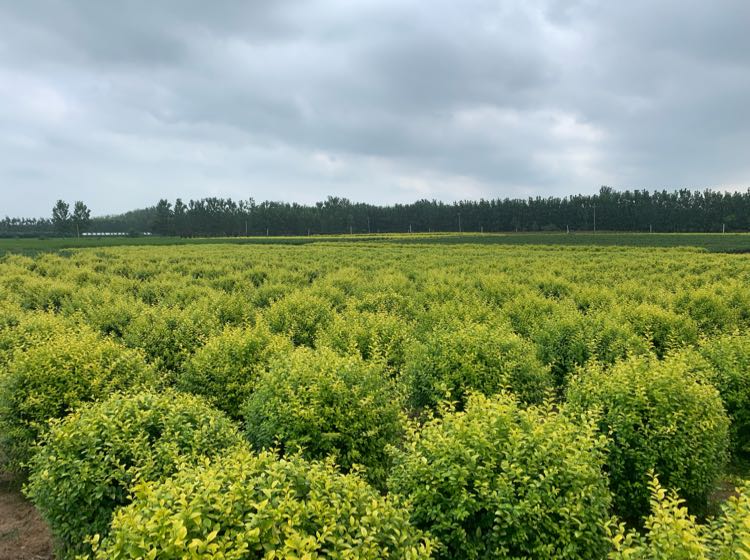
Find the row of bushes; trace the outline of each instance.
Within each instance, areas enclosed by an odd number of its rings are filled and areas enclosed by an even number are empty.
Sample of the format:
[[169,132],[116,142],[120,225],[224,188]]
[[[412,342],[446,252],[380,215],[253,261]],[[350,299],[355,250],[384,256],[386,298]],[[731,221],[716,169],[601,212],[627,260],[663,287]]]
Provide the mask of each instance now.
[[[370,481],[381,486],[388,465],[383,451],[386,445],[398,442],[405,425],[404,412],[435,411],[443,399],[451,400],[460,411],[470,391],[490,395],[506,390],[525,404],[538,404],[553,396],[556,388],[549,369],[528,351],[528,343],[511,332],[475,324],[461,330],[433,332],[407,360],[402,376],[389,375],[386,363],[342,354],[326,348],[293,350],[289,340],[273,333],[262,322],[249,329],[230,329],[209,340],[175,377],[159,375],[137,350],[128,349],[83,327],[55,332],[61,325],[55,317],[34,316],[29,324],[23,322],[0,336],[0,344],[14,336],[16,347],[0,380],[0,421],[3,450],[11,466],[17,469],[29,458],[29,451],[50,419],[61,418],[84,402],[96,401],[114,391],[174,384],[182,391],[202,396],[236,420],[244,420],[252,442],[259,448],[306,449],[312,458],[333,455],[342,466],[365,465]],[[745,337],[723,337],[706,344],[696,351],[684,351],[661,360],[637,355],[611,366],[591,365],[571,381],[565,398],[581,411],[598,410],[602,416],[602,432],[612,434],[618,424],[622,426],[616,437],[620,449],[633,449],[630,437],[645,441],[649,453],[622,467],[638,478],[639,490],[623,485],[617,499],[640,504],[628,515],[624,504],[617,510],[631,518],[640,518],[649,500],[641,478],[648,468],[655,467],[660,474],[682,471],[692,480],[700,480],[695,491],[687,479],[662,479],[670,486],[680,487],[688,501],[697,505],[716,476],[726,452],[728,429],[732,452],[740,456],[747,447],[750,430],[750,345]],[[660,440],[675,441],[679,432],[681,450],[658,468],[651,456],[663,447]],[[705,456],[715,456],[715,465],[707,469],[690,466]],[[609,476],[618,481],[620,475],[613,469]],[[623,408],[609,412],[614,403]]]
[[[274,452],[251,453],[230,420],[200,398],[169,391],[115,395],[102,402],[89,404],[50,427],[30,464],[31,472],[26,490],[60,540],[63,556],[91,555],[95,558],[234,558],[269,557],[440,558],[605,558],[733,558],[750,543],[749,496],[743,492],[725,504],[723,513],[706,528],[697,524],[674,493],[663,492],[651,478],[651,468],[644,478],[652,512],[645,520],[645,534],[614,525],[611,518],[612,496],[617,497],[619,481],[606,475],[612,469],[612,439],[600,434],[597,415],[579,415],[573,406],[556,409],[551,404],[522,408],[511,396],[470,396],[463,411],[447,412],[418,429],[412,427],[402,447],[390,451],[394,462],[387,477],[388,496],[383,496],[361,478],[356,466],[344,475],[331,459],[310,462],[296,452],[280,457]],[[669,555],[662,551],[688,549],[719,549],[725,556]]]

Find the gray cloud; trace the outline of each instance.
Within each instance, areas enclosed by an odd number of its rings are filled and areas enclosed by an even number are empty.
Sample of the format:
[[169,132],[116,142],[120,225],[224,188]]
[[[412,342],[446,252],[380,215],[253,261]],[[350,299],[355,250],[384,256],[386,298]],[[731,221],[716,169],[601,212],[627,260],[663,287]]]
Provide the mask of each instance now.
[[409,201],[422,197],[446,199],[565,194],[594,191],[601,183],[623,188],[701,187],[736,188],[750,185],[750,34],[750,5],[745,0],[629,2],[531,0],[527,2],[470,0],[463,2],[405,0],[233,2],[184,1],[104,3],[93,0],[52,0],[33,2],[0,1],[0,190],[4,196],[0,214],[45,215],[56,198],[83,199],[99,214],[152,204],[160,197],[233,196],[313,202],[331,194],[375,202]]

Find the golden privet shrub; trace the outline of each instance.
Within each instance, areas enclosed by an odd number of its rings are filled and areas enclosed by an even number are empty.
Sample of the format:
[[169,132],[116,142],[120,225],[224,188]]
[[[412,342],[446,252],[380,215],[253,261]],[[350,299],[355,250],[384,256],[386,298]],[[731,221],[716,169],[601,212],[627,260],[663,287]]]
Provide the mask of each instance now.
[[110,339],[103,338],[86,327],[73,331],[62,331],[23,352],[15,352],[5,374],[0,377],[0,442],[8,458],[10,469],[19,470],[29,458],[32,446],[39,435],[45,431],[49,420],[63,417],[83,403],[101,399],[116,391],[155,383],[155,374],[140,351],[125,348]]
[[746,485],[738,488],[736,494],[728,498],[722,505],[720,514],[703,525],[692,515],[674,490],[665,490],[660,484],[657,477],[653,476],[649,484],[651,495],[650,502],[651,512],[645,520],[643,531],[629,530],[622,523],[612,536],[613,550],[609,555],[610,560],[739,560],[750,558],[750,494]]
[[301,449],[305,458],[318,459],[331,456],[346,472],[356,464],[366,467],[365,476],[374,484],[383,484],[390,462],[386,447],[397,442],[403,433],[404,420],[399,399],[392,383],[378,366],[364,362],[358,357],[343,357],[326,348],[315,350],[300,348],[287,358],[274,363],[269,371],[262,375],[243,409],[246,436],[256,449],[278,447],[283,451],[296,451]]
[[416,560],[430,558],[431,545],[421,532],[410,525],[408,513],[380,495],[357,475],[341,475],[328,463],[308,462],[297,456],[280,460],[267,451],[256,455],[243,449],[213,462],[206,461],[161,483],[141,483],[135,487],[133,503],[115,513],[109,535],[101,542],[94,557],[98,560],[158,558],[162,560],[203,559],[245,560],[254,559],[332,558],[369,560],[390,559]]
[[731,421],[730,430],[730,438],[732,451],[737,455],[750,455],[750,335],[731,335],[708,340],[699,348],[699,353],[708,363],[705,373],[709,381],[718,389],[728,415]]
[[447,398],[457,403],[462,409],[467,393],[473,391],[480,392],[488,396],[506,389],[513,392],[524,403],[541,403],[554,386],[550,370],[537,359],[533,345],[504,327],[485,324],[470,323],[460,326],[455,324],[441,327],[429,334],[425,340],[411,349],[404,368],[404,382],[408,388],[410,405],[414,408],[433,407],[441,400]]
[[702,511],[709,492],[726,459],[729,422],[716,389],[709,384],[698,382],[688,363],[678,355],[662,361],[639,357],[620,362],[608,370],[593,366],[575,377],[568,393],[568,402],[573,409],[581,411],[599,411],[599,430],[609,438],[607,464],[615,511],[626,520],[636,523],[649,512],[649,472],[654,471],[669,488],[677,489],[691,508]]
[[296,346],[305,346],[314,347],[318,332],[330,322],[333,316],[333,310],[331,304],[321,297],[304,291],[296,291],[271,304],[266,312],[265,316],[272,331],[288,336]]
[[563,559],[602,558],[608,549],[607,526],[609,515],[610,497],[603,468],[605,442],[592,424],[574,422],[549,407],[521,409],[509,395],[498,395],[492,398],[474,394],[468,401],[465,411],[450,413],[429,422],[421,430],[413,433],[404,451],[398,451],[388,483],[389,489],[407,500],[413,523],[432,534],[439,542],[437,557],[445,559],[522,558],[550,558]]
[[212,337],[188,359],[183,371],[177,376],[176,387],[183,391],[203,396],[215,407],[227,413],[233,418],[239,418],[241,406],[253,391],[259,377],[268,367],[271,360],[292,352],[292,343],[283,336],[273,334],[262,321],[252,327],[244,328],[231,327]]
[[42,439],[41,445],[30,463],[30,478],[25,491],[46,520],[68,557],[83,550],[86,536],[107,533],[112,514],[116,508],[128,503],[132,485],[137,482],[160,480],[172,474],[179,466],[194,463],[201,457],[212,457],[228,448],[240,445],[243,439],[231,421],[200,398],[171,391],[160,393],[147,391],[131,395],[116,394],[104,401],[87,405],[53,426]]

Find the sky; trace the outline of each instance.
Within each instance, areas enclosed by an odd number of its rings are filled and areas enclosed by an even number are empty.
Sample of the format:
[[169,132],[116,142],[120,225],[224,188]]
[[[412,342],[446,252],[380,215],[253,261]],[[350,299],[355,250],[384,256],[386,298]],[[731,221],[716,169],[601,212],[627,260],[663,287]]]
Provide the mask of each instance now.
[[565,195],[596,192],[602,184],[617,188],[746,190],[750,185],[750,8],[749,0],[645,0],[615,1],[495,0],[317,0],[231,1],[177,0],[109,2],[98,0],[0,0],[0,216],[48,216],[56,199],[83,200],[97,216],[153,205],[160,199],[219,197],[311,203],[332,195],[381,205],[432,198],[443,200]]

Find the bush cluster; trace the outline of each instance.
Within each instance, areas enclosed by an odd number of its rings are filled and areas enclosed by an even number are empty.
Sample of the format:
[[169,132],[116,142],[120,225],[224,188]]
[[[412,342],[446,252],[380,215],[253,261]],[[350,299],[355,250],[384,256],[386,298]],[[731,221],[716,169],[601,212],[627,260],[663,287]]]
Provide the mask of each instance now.
[[474,391],[489,395],[495,394],[504,389],[514,392],[524,403],[541,403],[554,386],[549,369],[537,359],[532,345],[504,327],[470,323],[453,329],[444,328],[432,332],[423,343],[411,348],[404,370],[405,383],[409,393],[409,402],[413,408],[434,407],[443,399],[449,399],[462,408],[468,393]]
[[73,333],[64,331],[49,335],[44,342],[31,346],[24,352],[15,352],[6,372],[0,376],[0,440],[11,469],[18,470],[23,468],[39,435],[45,433],[49,420],[62,418],[82,404],[104,398],[113,392],[156,383],[156,376],[140,351],[125,348],[110,339],[103,338],[89,329],[83,328]]
[[177,376],[176,385],[180,390],[202,396],[219,409],[236,419],[240,417],[240,409],[253,390],[261,374],[266,370],[273,359],[291,352],[292,345],[286,338],[273,334],[263,322],[258,322],[255,326],[246,328],[231,327],[212,337],[187,360],[182,372]]
[[356,475],[341,475],[329,464],[305,461],[297,456],[279,460],[267,451],[256,456],[246,451],[237,451],[213,463],[206,461],[191,469],[185,469],[172,478],[160,483],[141,483],[135,487],[133,503],[115,513],[110,534],[99,544],[95,556],[97,560],[157,558],[164,560],[208,559],[242,560],[256,558],[347,558],[367,560],[390,559],[416,560],[430,558],[431,545],[421,532],[410,525],[408,513],[377,493]]
[[286,359],[275,362],[267,373],[262,375],[243,409],[246,436],[256,449],[279,448],[283,451],[301,451],[305,457],[313,459],[333,457],[345,472],[357,464],[365,467],[365,476],[373,483],[382,485],[390,462],[386,447],[397,442],[402,435],[404,422],[400,401],[393,385],[378,366],[366,363],[356,357],[342,357],[325,348],[314,350],[300,347]]
[[649,472],[654,471],[669,488],[679,489],[680,494],[695,511],[704,511],[707,496],[726,461],[729,423],[718,392],[713,386],[697,381],[691,371],[691,366],[679,355],[662,361],[637,357],[618,363],[608,370],[594,365],[581,373],[573,382],[568,393],[568,403],[575,410],[600,413],[599,428],[609,438],[607,466],[616,513],[635,524],[649,512]]
[[558,558],[562,559],[601,558],[608,550],[606,527],[609,517],[610,496],[603,471],[605,443],[591,424],[574,422],[548,407],[521,409],[512,398],[502,395],[490,399],[477,394],[469,399],[465,411],[446,414],[442,419],[429,422],[419,431],[414,432],[405,449],[397,453],[389,485],[390,490],[405,497],[415,525],[429,531],[439,542],[437,558]]
[[241,444],[242,438],[229,419],[196,397],[168,391],[163,393],[143,392],[132,395],[117,394],[104,401],[86,406],[54,425],[42,439],[41,446],[30,463],[30,477],[25,492],[42,514],[68,557],[83,550],[86,536],[107,534],[113,510],[128,503],[132,485],[146,481],[160,480],[174,473],[178,467],[193,463],[202,457],[210,457]]

